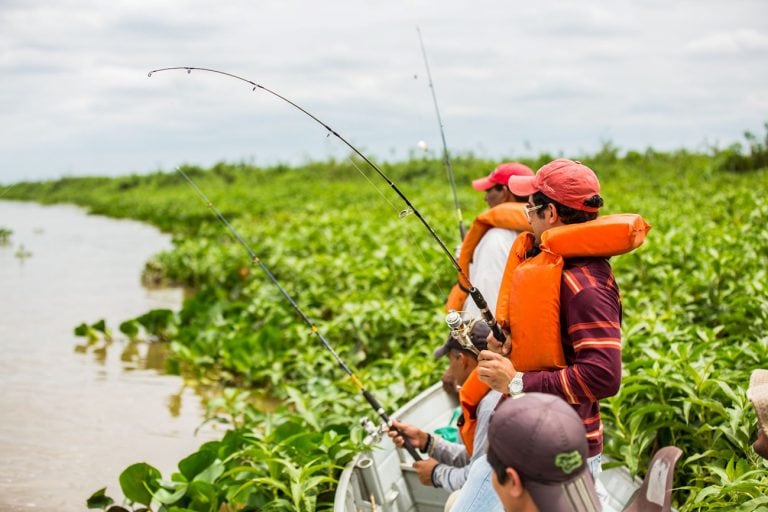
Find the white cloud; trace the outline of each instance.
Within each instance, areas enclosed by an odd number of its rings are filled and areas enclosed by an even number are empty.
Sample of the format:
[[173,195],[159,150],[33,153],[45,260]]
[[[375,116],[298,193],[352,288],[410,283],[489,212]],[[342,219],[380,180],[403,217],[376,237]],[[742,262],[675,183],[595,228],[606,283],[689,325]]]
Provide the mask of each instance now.
[[300,161],[308,155],[321,158],[338,149],[317,125],[277,99],[226,78],[202,73],[167,73],[147,78],[151,68],[185,65],[217,68],[254,80],[299,103],[348,138],[379,157],[404,156],[416,140],[425,139],[435,148],[436,123],[416,30],[420,25],[451,151],[480,150],[491,159],[522,146],[526,139],[535,150],[570,151],[599,145],[601,139],[613,135],[621,146],[642,148],[738,137],[744,129],[759,129],[766,118],[768,23],[763,0],[682,0],[670,4],[660,0],[572,1],[448,0],[438,3],[419,1],[338,0],[324,3],[307,0],[236,0],[216,3],[204,0],[119,0],[107,3],[94,0],[4,0],[0,15],[0,104],[2,123],[0,183],[24,177],[40,178],[75,172],[112,174],[155,169],[159,161],[169,166],[184,161],[207,165],[218,160]]
[[741,29],[728,32],[720,32],[690,41],[686,47],[689,53],[696,55],[731,55],[754,52],[764,52],[768,51],[768,34],[749,29]]

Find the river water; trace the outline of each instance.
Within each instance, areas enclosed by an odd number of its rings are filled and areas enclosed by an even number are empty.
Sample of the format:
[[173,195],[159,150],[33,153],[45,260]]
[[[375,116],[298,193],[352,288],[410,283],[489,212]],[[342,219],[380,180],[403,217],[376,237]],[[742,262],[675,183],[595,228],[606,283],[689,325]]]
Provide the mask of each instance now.
[[[202,419],[200,399],[176,377],[160,374],[154,369],[161,359],[156,346],[131,346],[117,331],[120,322],[155,308],[179,309],[183,294],[180,290],[149,291],[140,285],[140,273],[146,258],[171,246],[169,237],[142,223],[88,215],[82,210],[70,205],[45,206],[24,202],[0,201],[0,227],[13,230],[9,244],[0,246],[0,512],[39,510],[86,511],[85,499],[103,486],[120,504],[119,475],[131,463],[144,461],[158,468],[167,479],[178,460],[195,451],[198,446],[215,435],[209,430],[194,434]],[[109,347],[83,350],[84,340],[73,335],[73,327],[82,322],[92,323],[103,318],[112,329],[116,339]]]

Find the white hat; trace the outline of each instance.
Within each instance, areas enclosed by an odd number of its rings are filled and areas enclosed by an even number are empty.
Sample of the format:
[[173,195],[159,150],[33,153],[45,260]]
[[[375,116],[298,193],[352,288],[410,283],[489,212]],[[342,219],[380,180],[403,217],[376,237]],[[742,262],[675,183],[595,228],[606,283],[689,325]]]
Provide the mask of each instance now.
[[757,369],[752,372],[749,387],[746,393],[748,398],[754,405],[759,423],[764,432],[768,435],[768,370],[762,369]]

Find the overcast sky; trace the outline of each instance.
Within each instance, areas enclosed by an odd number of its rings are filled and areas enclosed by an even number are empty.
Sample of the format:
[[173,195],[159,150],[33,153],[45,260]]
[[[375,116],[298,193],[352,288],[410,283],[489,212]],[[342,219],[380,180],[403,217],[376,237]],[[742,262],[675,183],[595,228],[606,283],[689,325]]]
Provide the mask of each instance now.
[[450,152],[471,152],[491,158],[531,155],[546,151],[566,156],[594,150],[606,139],[624,149],[706,148],[708,144],[726,145],[741,139],[745,129],[761,134],[768,117],[768,3],[764,0],[559,0],[528,2],[505,0],[448,1],[360,0],[235,0],[218,2],[159,0],[0,0],[0,183],[78,175],[115,175],[174,168],[182,162],[207,166],[221,160],[269,164],[345,155],[349,152],[319,126],[284,103],[241,82],[208,73],[163,72],[147,77],[148,70],[171,66],[211,67],[243,76],[290,98],[323,120],[367,154],[384,159],[402,159],[423,140],[436,152],[440,150],[440,137],[416,30],[421,27]]

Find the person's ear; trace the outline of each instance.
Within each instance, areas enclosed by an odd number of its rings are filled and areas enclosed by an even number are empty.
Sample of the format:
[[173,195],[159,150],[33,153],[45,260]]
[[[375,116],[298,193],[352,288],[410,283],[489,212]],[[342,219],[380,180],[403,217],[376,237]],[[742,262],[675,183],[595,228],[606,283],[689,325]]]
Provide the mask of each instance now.
[[511,496],[518,498],[524,494],[525,490],[521,479],[517,471],[514,468],[508,467],[505,469],[507,476],[507,481],[505,484],[506,488],[508,485],[508,490]]
[[548,222],[550,224],[555,224],[559,221],[559,216],[556,208],[554,204],[550,203],[548,203],[546,207],[546,210],[549,215]]

